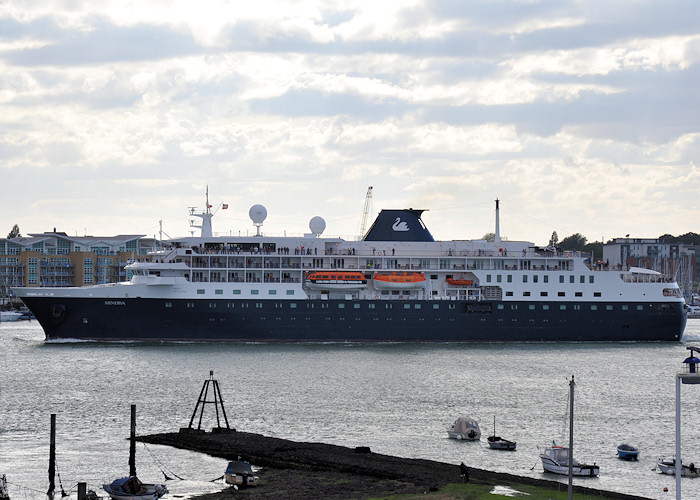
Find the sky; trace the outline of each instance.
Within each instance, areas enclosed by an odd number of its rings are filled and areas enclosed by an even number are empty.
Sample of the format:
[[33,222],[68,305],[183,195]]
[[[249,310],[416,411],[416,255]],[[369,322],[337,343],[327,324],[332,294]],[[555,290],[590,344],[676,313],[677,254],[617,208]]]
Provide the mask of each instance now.
[[160,234],[161,220],[164,237],[190,236],[188,207],[204,208],[207,188],[214,215],[215,234],[254,234],[248,210],[257,203],[267,208],[263,234],[291,236],[309,232],[308,221],[318,215],[326,221],[325,235],[353,239],[360,235],[368,186],[373,186],[367,229],[380,209],[426,208],[423,220],[436,239],[473,239],[494,231],[494,199],[500,199],[501,237],[546,245],[555,230],[560,239],[579,232],[590,241],[700,232],[700,3],[696,0],[617,0],[613,1],[531,0],[201,1],[0,1],[0,238],[17,224],[23,235],[55,230],[74,235]]

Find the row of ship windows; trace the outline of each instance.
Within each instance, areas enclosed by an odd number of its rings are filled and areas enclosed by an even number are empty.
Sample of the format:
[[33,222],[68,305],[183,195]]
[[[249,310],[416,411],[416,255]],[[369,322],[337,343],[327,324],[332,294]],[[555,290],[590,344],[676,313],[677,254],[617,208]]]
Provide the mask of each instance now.
[[[531,291],[525,291],[521,293],[523,297],[531,297]],[[506,296],[509,297],[515,296],[513,291],[506,291]],[[538,294],[542,297],[546,297],[549,295],[548,292],[543,291]],[[602,296],[601,292],[593,292],[593,297],[600,297]],[[557,295],[559,297],[565,297],[567,292],[558,292]],[[575,292],[574,295],[576,297],[583,297],[583,292]]]
[[[533,284],[539,282],[540,275],[535,274],[531,275]],[[579,283],[583,284],[586,283],[586,275],[579,275]],[[513,275],[509,274],[506,277],[506,283],[513,283]],[[522,274],[522,283],[528,283],[528,274]],[[542,281],[545,283],[549,283],[549,275],[542,275]],[[489,283],[493,282],[491,274],[486,274],[486,282]],[[576,280],[574,275],[569,275],[569,283],[574,284]],[[501,283],[503,279],[502,275],[495,275],[497,283]],[[559,283],[565,283],[565,275],[559,275]],[[595,283],[594,276],[590,274],[588,281],[591,284]]]
[[[606,310],[614,310],[615,307],[611,304],[593,304],[587,306],[591,310],[605,309]],[[513,310],[519,309],[520,304],[497,304],[497,309],[502,310],[507,308]],[[442,305],[447,309],[455,309],[457,305],[452,303],[444,304],[436,303],[431,305],[433,309],[440,309]],[[582,306],[579,304],[570,305],[564,304],[559,304],[559,310],[567,310],[570,306],[572,310],[581,310]],[[232,309],[237,307],[242,309],[248,309],[249,303],[241,303],[236,307],[236,303],[228,302],[227,308]],[[291,309],[297,309],[297,304],[293,302],[288,303],[276,303],[275,308],[283,308],[285,304]],[[403,309],[421,309],[423,304],[403,304]],[[539,304],[541,310],[550,310],[550,304]],[[377,304],[370,302],[366,304],[368,309],[376,309]],[[630,306],[626,304],[619,305],[621,311],[628,311]],[[380,304],[386,309],[392,309],[394,305],[390,303]],[[211,301],[208,305],[211,310],[217,308],[217,303]],[[264,307],[264,303],[260,302],[256,302],[254,307],[259,309]],[[534,310],[537,308],[538,304],[528,304],[528,310]],[[165,301],[165,308],[172,308],[173,304],[171,301]],[[195,302],[187,302],[187,308],[195,308]],[[360,309],[362,304],[360,303],[353,303],[353,309]],[[320,304],[320,309],[329,309],[329,304]],[[306,304],[306,309],[314,309],[316,304]],[[341,303],[337,304],[337,309],[344,309],[346,304]],[[636,310],[644,310],[644,305],[636,304]]]
[[[240,289],[232,289],[232,295],[242,295],[242,290]],[[268,295],[272,296],[277,295],[277,289],[268,289]],[[260,295],[260,290],[256,289],[250,289],[250,295]],[[296,292],[292,289],[286,289],[286,295],[293,296]],[[204,289],[197,289],[197,295],[204,295],[207,291]],[[215,295],[223,295],[223,289],[215,289]],[[541,297],[547,297],[550,292],[543,291],[539,293]],[[531,296],[531,292],[529,291],[522,292],[522,296],[527,297]],[[514,296],[514,291],[506,291],[506,296],[510,297]],[[566,292],[558,292],[557,297],[566,297]],[[583,297],[583,292],[575,292],[574,297]],[[593,297],[602,297],[601,292],[594,292]],[[438,294],[435,290],[432,294]]]

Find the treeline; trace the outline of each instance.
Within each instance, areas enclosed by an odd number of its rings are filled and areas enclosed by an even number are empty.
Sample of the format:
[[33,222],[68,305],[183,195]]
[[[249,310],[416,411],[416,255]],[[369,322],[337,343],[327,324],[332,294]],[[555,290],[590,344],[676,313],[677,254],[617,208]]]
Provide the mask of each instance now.
[[[586,237],[578,233],[566,237],[559,242],[556,231],[554,231],[550,240],[549,245],[557,248],[561,250],[573,250],[587,253],[591,253],[596,256],[602,256],[603,246],[603,242],[598,241],[592,242],[588,242]],[[690,232],[682,235],[676,236],[665,234],[658,238],[660,243],[677,243],[687,245],[700,245],[700,234]],[[608,240],[609,244],[612,240]]]

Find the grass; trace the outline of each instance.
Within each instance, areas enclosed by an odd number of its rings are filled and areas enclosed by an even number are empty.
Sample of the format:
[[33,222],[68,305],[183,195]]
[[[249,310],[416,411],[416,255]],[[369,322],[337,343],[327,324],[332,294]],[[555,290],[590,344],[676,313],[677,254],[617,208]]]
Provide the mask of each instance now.
[[[452,483],[437,491],[416,495],[397,495],[382,497],[375,497],[369,500],[415,500],[420,499],[441,500],[486,500],[524,498],[535,500],[568,500],[568,490],[566,486],[561,490],[556,490],[548,488],[518,484],[505,484],[499,485],[504,493],[508,492],[509,494],[500,494],[492,493],[494,486],[489,484],[469,483]],[[608,497],[602,495],[579,494],[574,492],[573,499],[578,500],[604,500]]]

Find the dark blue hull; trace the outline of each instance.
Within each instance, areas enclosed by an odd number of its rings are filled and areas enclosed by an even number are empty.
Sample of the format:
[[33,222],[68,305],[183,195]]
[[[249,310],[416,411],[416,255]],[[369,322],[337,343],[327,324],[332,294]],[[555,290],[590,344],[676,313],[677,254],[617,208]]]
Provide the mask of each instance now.
[[496,342],[531,341],[680,341],[687,318],[680,303],[606,304],[578,302],[492,302],[416,300],[394,301],[310,300],[306,301],[154,299],[132,298],[113,300],[89,298],[25,297],[25,302],[45,330],[47,340],[62,339],[169,341],[358,342]]

